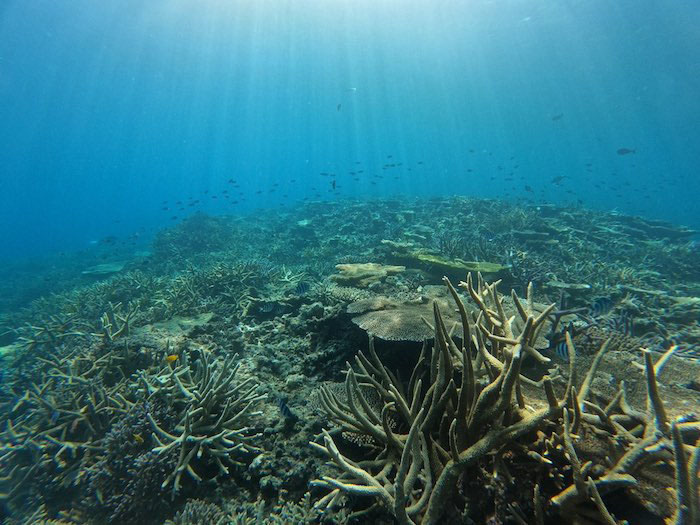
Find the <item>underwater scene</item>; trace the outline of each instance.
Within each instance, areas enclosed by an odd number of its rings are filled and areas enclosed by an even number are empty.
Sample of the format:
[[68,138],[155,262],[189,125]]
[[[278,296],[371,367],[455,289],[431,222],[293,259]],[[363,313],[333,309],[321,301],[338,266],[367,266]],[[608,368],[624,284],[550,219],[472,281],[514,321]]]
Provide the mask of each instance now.
[[700,11],[683,2],[576,0],[5,0],[0,3],[0,516],[2,524],[271,525],[335,524],[422,525],[700,525]]

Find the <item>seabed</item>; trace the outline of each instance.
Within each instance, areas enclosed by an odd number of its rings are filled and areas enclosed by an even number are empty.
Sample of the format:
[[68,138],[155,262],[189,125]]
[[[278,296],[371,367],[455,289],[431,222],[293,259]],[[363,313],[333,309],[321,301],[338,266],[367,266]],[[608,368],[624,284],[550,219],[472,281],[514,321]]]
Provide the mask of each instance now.
[[193,216],[157,235],[148,253],[105,253],[106,260],[96,262],[77,255],[6,275],[0,286],[0,366],[0,495],[4,523],[265,524],[313,523],[490,524],[700,523],[698,468],[700,456],[700,255],[693,231],[667,223],[585,209],[462,198],[407,201],[315,202],[280,212],[241,217]]

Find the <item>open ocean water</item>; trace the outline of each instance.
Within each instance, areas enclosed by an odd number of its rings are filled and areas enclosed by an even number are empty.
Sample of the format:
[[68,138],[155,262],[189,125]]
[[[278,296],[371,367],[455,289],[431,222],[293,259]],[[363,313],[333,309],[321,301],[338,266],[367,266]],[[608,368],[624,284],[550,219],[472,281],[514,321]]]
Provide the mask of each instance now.
[[[0,5],[0,517],[3,523],[266,524],[293,523],[577,523],[700,523],[697,467],[700,460],[700,11],[690,2],[571,0],[297,0],[1,0]],[[488,454],[469,456],[476,441],[487,443]],[[511,425],[508,439],[495,435]]]

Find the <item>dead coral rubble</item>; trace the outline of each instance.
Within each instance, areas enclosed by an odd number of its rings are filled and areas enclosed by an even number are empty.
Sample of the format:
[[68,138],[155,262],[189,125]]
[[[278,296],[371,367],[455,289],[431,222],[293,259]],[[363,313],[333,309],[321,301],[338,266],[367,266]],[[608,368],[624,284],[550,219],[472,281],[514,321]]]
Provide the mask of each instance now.
[[[495,284],[487,284],[479,277],[476,288],[470,277],[459,286],[466,288],[479,309],[479,316],[470,316],[455,288],[445,280],[462,318],[462,345],[459,349],[446,329],[439,307],[434,307],[434,341],[431,352],[426,344],[407,385],[383,365],[370,338],[369,357],[360,352],[346,373],[344,397],[327,388],[320,391],[321,403],[328,416],[345,433],[366,435],[375,445],[375,454],[356,460],[341,452],[342,444],[324,429],[323,442],[310,444],[327,457],[341,473],[316,479],[312,484],[328,492],[315,505],[325,510],[341,504],[344,495],[367,496],[392,513],[400,525],[444,523],[448,519],[514,520],[519,523],[617,523],[606,506],[605,497],[612,492],[631,491],[640,483],[664,483],[657,471],[676,469],[675,509],[659,504],[659,512],[677,524],[698,523],[697,473],[699,460],[698,444],[693,444],[700,430],[698,422],[670,422],[656,386],[656,376],[667,356],[654,365],[650,353],[645,353],[648,399],[647,412],[636,411],[627,404],[623,384],[614,399],[601,407],[592,401],[591,383],[608,346],[604,343],[581,384],[575,380],[575,348],[570,336],[566,336],[570,357],[568,378],[558,396],[554,378],[546,376],[538,383],[519,373],[526,355],[545,364],[548,360],[533,347],[555,305],[537,310],[529,287],[526,302],[511,294],[518,313],[508,318]],[[512,484],[516,474],[519,490],[488,493],[495,486]],[[380,405],[366,401],[365,391],[371,388],[382,401]],[[490,472],[485,483],[472,483],[485,472]],[[479,508],[486,499],[492,501],[491,509]],[[592,442],[595,453],[590,453],[584,442]]]

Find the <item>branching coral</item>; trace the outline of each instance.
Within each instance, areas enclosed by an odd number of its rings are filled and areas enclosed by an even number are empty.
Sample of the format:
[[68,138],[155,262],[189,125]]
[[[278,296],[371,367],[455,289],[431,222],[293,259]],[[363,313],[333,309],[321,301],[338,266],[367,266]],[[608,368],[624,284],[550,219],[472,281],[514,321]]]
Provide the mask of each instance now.
[[100,335],[109,341],[113,341],[121,337],[129,335],[130,327],[130,322],[137,310],[136,304],[128,304],[126,312],[122,314],[122,303],[113,304],[109,302],[109,307],[100,320]]
[[151,517],[167,509],[171,505],[166,497],[167,490],[162,487],[162,482],[175,466],[178,452],[174,450],[168,455],[158,454],[151,449],[153,444],[148,434],[151,428],[148,415],[165,425],[172,420],[174,415],[172,409],[160,403],[139,403],[127,414],[116,421],[101,442],[103,450],[94,464],[86,469],[85,497],[79,506],[100,523],[145,523]]
[[216,504],[196,499],[187,502],[182,510],[177,513],[172,521],[167,521],[165,525],[227,525],[232,523],[232,519],[223,512]]
[[[494,286],[480,285],[476,291],[468,280],[467,286],[482,309],[476,330],[454,288],[449,288],[456,299],[463,322],[463,340],[468,345],[458,349],[446,329],[439,308],[434,308],[435,342],[430,356],[425,346],[407,388],[382,364],[370,343],[370,358],[360,353],[346,375],[346,402],[342,402],[327,389],[322,394],[322,402],[330,417],[346,431],[368,435],[383,448],[374,460],[355,462],[342,456],[329,433],[324,431],[324,445],[312,444],[344,471],[340,478],[325,477],[314,484],[331,490],[317,505],[332,506],[342,492],[373,496],[392,511],[399,523],[436,523],[445,509],[445,504],[462,471],[487,454],[497,451],[509,442],[542,426],[544,422],[559,415],[563,405],[555,396],[549,378],[542,382],[548,401],[547,406],[527,414],[519,383],[521,361],[527,353],[546,360],[532,346],[551,308],[534,317],[529,306],[514,298],[523,321],[516,335],[514,318],[507,319]],[[371,385],[385,402],[381,412],[372,409],[363,396],[360,385]],[[475,379],[480,372],[488,372],[490,379],[483,387]],[[394,431],[389,424],[390,416],[400,421],[398,431]],[[476,344],[479,358],[472,357],[471,344]],[[492,309],[485,305],[488,297],[495,300]],[[485,339],[491,340],[491,352],[486,348]]]
[[235,455],[260,451],[253,443],[256,437],[244,423],[248,417],[259,415],[259,412],[252,412],[252,407],[267,396],[256,393],[259,385],[250,377],[237,384],[235,380],[241,362],[234,364],[236,354],[225,360],[212,360],[208,353],[202,352],[193,369],[185,357],[182,364],[152,378],[142,375],[142,383],[151,395],[159,393],[166,394],[174,405],[178,406],[183,416],[172,431],[165,430],[148,414],[153,430],[153,438],[158,445],[153,451],[164,455],[173,450],[179,450],[177,466],[163,482],[163,487],[172,483],[173,495],[179,490],[182,476],[186,471],[195,481],[202,481],[202,476],[194,469],[193,460],[208,459],[215,464],[221,474],[229,474],[227,465],[240,465],[235,459]]
[[154,366],[151,357],[134,361],[130,345],[102,340],[85,349],[76,349],[35,361],[42,381],[31,384],[12,404],[8,404],[0,437],[0,467],[4,470],[0,480],[0,498],[13,506],[30,507],[45,503],[52,516],[69,500],[65,494],[82,493],[82,505],[101,522],[143,522],[142,517],[162,509],[160,493],[179,490],[182,472],[188,472],[193,479],[212,478],[212,467],[227,473],[227,466],[236,464],[235,455],[259,450],[251,442],[257,436],[244,426],[246,418],[255,414],[251,407],[265,396],[256,393],[258,386],[252,378],[237,383],[238,364],[234,365],[235,355],[223,361],[203,352],[195,362],[190,363],[185,352],[176,367],[163,363]]
[[[533,482],[530,502],[513,500],[494,510],[503,519],[543,523],[546,517],[569,521],[578,519],[613,520],[602,498],[609,492],[634,487],[638,478],[660,463],[673,463],[675,450],[678,490],[677,523],[691,523],[697,513],[697,449],[685,443],[698,429],[698,423],[670,423],[658,393],[655,376],[663,361],[654,365],[649,354],[645,354],[649,407],[644,414],[627,405],[623,384],[617,396],[601,408],[592,401],[591,384],[608,345],[604,344],[578,389],[575,374],[575,346],[567,334],[570,357],[568,380],[558,398],[552,378],[546,376],[538,383],[519,374],[526,355],[543,364],[549,360],[533,347],[554,305],[537,311],[530,287],[526,302],[511,294],[518,314],[508,318],[495,285],[488,285],[480,279],[475,289],[470,277],[462,284],[481,311],[476,320],[471,319],[457,291],[446,281],[462,318],[462,348],[458,348],[446,329],[439,307],[434,309],[434,342],[430,354],[425,346],[407,386],[383,365],[370,341],[369,358],[361,352],[347,371],[343,400],[327,388],[321,392],[321,402],[330,419],[345,432],[367,435],[378,449],[370,458],[354,460],[343,454],[328,430],[323,432],[323,443],[311,445],[329,458],[342,474],[318,478],[313,484],[329,491],[315,506],[326,509],[338,504],[343,494],[374,497],[376,503],[390,510],[400,524],[436,524],[469,508],[457,509],[456,489],[485,467],[493,470],[493,478],[513,479],[509,468],[520,468],[525,476],[536,472],[540,483]],[[606,440],[611,451],[607,458],[580,459],[574,442],[583,434],[603,447]],[[373,389],[383,402],[381,410],[366,401],[364,390]],[[688,463],[683,455],[688,448],[694,458]],[[468,496],[462,506],[474,500]]]

